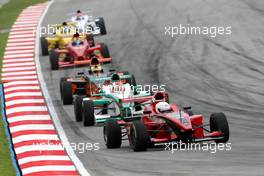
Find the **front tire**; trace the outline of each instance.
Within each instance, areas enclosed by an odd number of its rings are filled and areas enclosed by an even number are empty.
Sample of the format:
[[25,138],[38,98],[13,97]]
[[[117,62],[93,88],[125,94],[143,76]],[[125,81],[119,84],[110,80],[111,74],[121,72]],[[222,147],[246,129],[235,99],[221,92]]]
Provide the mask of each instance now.
[[115,121],[114,120],[110,120],[105,123],[103,131],[104,133],[104,137],[105,143],[107,147],[108,148],[120,148],[122,143],[122,137],[121,128],[119,124]]
[[48,42],[46,38],[47,37],[41,37],[40,41],[41,39],[41,44],[42,56],[47,56],[49,54],[48,47]]
[[150,140],[148,135],[147,132],[145,125],[140,121],[134,121],[131,127],[130,136],[130,147],[135,151],[146,151],[148,147],[149,143]]
[[68,78],[66,77],[62,77],[60,80],[60,88],[61,100],[62,98],[62,89],[64,82],[66,82]]
[[83,101],[83,105],[82,109],[83,107],[82,113],[84,126],[93,126],[95,123],[94,108],[93,101],[91,100],[87,100],[89,101]]
[[72,90],[72,83],[70,82],[64,81],[66,82],[62,82],[62,95],[61,93],[63,104],[66,105],[72,104],[73,99]]
[[82,103],[83,99],[82,96],[77,95],[75,98],[74,104],[74,108],[75,118],[76,122],[78,122],[82,121]]
[[98,21],[96,21],[96,25],[100,28],[100,31],[101,35],[106,35],[107,33],[104,20],[101,16],[100,18],[99,16]]
[[58,64],[59,60],[59,55],[56,51],[55,53],[55,50],[51,50],[50,55],[50,62],[51,70],[58,70],[59,68],[59,62]]
[[222,133],[223,135],[223,139],[215,139],[215,142],[218,143],[226,143],[229,139],[229,127],[228,122],[224,113],[213,113],[210,117],[210,128],[211,132],[216,131],[218,131]]
[[101,52],[103,57],[106,58],[110,58],[111,57],[110,54],[108,47],[106,44],[101,43],[100,46],[101,44]]

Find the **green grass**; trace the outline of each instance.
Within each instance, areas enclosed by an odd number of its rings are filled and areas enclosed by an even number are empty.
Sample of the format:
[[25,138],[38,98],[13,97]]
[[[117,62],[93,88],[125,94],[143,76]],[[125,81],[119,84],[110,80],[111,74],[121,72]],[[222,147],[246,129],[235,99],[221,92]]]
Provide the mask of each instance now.
[[[3,33],[1,34],[0,35],[0,58],[2,58],[3,57],[6,44],[7,39],[8,37],[8,33]],[[0,74],[1,76],[2,64],[2,59],[0,59]]]
[[[8,33],[2,33],[4,34],[0,34],[0,58],[2,58],[4,53],[5,45],[6,47],[6,42],[8,37]],[[2,62],[2,59],[1,60]]]
[[6,139],[5,133],[3,120],[1,116],[0,123],[0,170],[1,176],[15,176],[16,174],[13,166],[12,163],[8,147],[8,141]]
[[[31,5],[47,1],[45,0],[9,0],[9,2],[1,7],[0,10],[0,30],[5,29],[10,29],[12,25],[16,19],[23,9]],[[8,142],[6,139],[3,120],[0,113],[0,175],[3,176],[14,176],[16,175],[15,170],[12,164],[8,147]],[[4,50],[6,46],[6,42],[8,37],[8,32],[3,32],[5,33],[0,33],[0,80],[1,78],[2,63],[2,59],[4,52]]]
[[0,22],[1,20],[0,26],[0,30],[3,29],[7,29],[11,27],[13,23],[16,19],[17,17],[23,9],[31,5],[38,3],[44,2],[47,0],[9,0],[9,2],[8,3],[3,5],[1,9],[0,7]]

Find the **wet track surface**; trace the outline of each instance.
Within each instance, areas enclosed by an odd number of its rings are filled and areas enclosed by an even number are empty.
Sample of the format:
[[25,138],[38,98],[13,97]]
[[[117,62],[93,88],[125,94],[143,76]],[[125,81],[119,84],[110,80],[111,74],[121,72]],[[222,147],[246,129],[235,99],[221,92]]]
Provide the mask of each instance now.
[[[70,0],[58,0],[52,5],[42,25],[58,23],[66,19],[65,13],[73,12],[78,9],[93,9],[94,15],[104,17],[108,32],[107,36],[99,37],[95,40],[108,44],[113,60],[113,66],[134,73],[138,82],[142,84],[165,84],[172,101],[182,106],[191,105],[195,113],[201,113],[205,115],[205,121],[209,121],[209,115],[213,112],[224,112],[228,119],[231,133],[230,140],[232,147],[232,151],[219,151],[212,155],[209,151],[177,151],[172,154],[164,149],[151,149],[146,152],[135,153],[129,149],[128,144],[124,143],[121,149],[108,150],[104,145],[102,127],[83,127],[82,123],[74,122],[73,106],[63,106],[60,100],[59,83],[60,77],[71,75],[85,68],[65,69],[57,71],[50,70],[48,57],[40,57],[44,77],[58,115],[70,142],[100,142],[100,151],[85,151],[85,153],[76,153],[87,169],[94,175],[210,175],[263,175],[264,155],[263,150],[264,142],[263,138],[264,132],[264,38],[264,2],[259,0],[237,1],[219,0],[215,1],[197,0],[182,1],[178,0],[117,0],[113,1],[101,0],[94,1]],[[178,24],[203,25],[232,26],[232,35],[213,38],[206,36],[179,36],[172,38],[164,34],[164,26],[173,26]]]

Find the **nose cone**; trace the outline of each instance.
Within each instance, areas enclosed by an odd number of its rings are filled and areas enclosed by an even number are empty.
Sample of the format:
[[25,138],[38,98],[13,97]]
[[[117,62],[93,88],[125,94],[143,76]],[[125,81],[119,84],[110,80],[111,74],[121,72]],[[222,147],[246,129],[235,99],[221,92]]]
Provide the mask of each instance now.
[[78,46],[76,47],[75,48],[75,52],[78,58],[79,57],[83,57],[85,53],[86,48],[83,46]]

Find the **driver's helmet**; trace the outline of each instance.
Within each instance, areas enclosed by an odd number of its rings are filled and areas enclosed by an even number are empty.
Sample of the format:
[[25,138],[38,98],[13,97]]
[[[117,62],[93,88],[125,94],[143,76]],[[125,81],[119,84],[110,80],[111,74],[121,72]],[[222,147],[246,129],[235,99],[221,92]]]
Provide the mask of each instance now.
[[171,108],[169,104],[166,102],[160,102],[156,104],[155,109],[157,113],[163,113],[170,112]]
[[117,74],[113,74],[111,77],[111,81],[114,82],[119,82],[120,80],[120,76]]
[[83,15],[81,11],[79,10],[77,10],[76,15],[76,20],[81,20],[82,15]]
[[80,35],[77,33],[73,35],[72,42],[73,40],[72,45],[76,46],[81,44],[82,42],[80,39]]
[[67,22],[63,22],[62,25],[62,30],[64,34],[67,34],[69,31],[70,30],[68,25]]
[[97,57],[95,56],[94,55],[91,59],[90,70],[92,73],[102,72],[103,70],[101,65]]
[[120,91],[122,88],[123,82],[118,74],[114,73],[113,75],[112,73],[111,80],[112,84],[115,88],[115,91],[116,89]]

